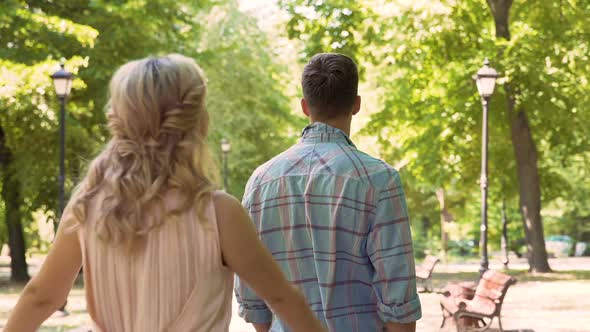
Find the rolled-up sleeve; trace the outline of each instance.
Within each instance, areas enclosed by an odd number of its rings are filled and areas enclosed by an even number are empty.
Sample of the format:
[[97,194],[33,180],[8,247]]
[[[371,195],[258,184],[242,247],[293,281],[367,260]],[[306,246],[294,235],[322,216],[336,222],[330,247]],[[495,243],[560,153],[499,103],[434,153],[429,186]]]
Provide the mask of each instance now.
[[235,292],[237,301],[239,305],[239,316],[243,318],[247,322],[260,324],[272,322],[272,313],[264,301],[257,296],[239,277],[236,277],[235,284]]
[[409,323],[416,321],[421,318],[421,304],[416,290],[415,267],[412,240],[406,201],[399,173],[393,169],[388,169],[386,174],[379,183],[383,185],[375,190],[377,199],[375,212],[367,242],[367,252],[374,269],[373,286],[378,299],[379,316],[383,322]]

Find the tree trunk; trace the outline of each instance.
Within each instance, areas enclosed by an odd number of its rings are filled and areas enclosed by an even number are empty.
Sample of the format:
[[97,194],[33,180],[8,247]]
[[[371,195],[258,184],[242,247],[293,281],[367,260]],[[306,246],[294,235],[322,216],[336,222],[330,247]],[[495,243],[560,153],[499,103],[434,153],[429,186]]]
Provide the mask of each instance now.
[[537,154],[535,144],[532,137],[526,113],[520,110],[511,120],[511,133],[513,146],[517,163],[517,170],[520,189],[520,208],[523,219],[529,259],[530,271],[539,272],[547,272],[551,271],[548,263],[545,245],[542,219],[540,214],[541,206],[541,201],[540,184],[537,163]]
[[510,10],[513,0],[487,0],[488,4],[494,18],[496,30],[496,37],[505,39],[510,41],[509,22],[509,14]]
[[0,165],[2,169],[2,189],[1,196],[5,204],[5,218],[7,226],[8,236],[8,242],[10,250],[11,262],[11,280],[17,282],[25,282],[29,280],[28,269],[25,255],[26,251],[20,209],[21,204],[20,189],[20,184],[10,164],[12,159],[10,151],[5,145],[4,134],[0,126]]
[[[532,135],[527,116],[524,110],[515,110],[514,93],[507,82],[505,88],[508,112],[510,120],[512,142],[517,165],[517,171],[520,191],[520,208],[525,228],[525,234],[527,245],[530,271],[541,272],[551,272],[548,262],[544,239],[544,234],[541,216],[541,197],[536,148]],[[488,4],[493,15],[496,28],[496,38],[510,40],[509,21],[509,16],[512,0],[487,0]]]
[[444,263],[446,263],[448,248],[449,233],[446,229],[446,225],[448,220],[447,216],[450,215],[447,211],[444,198],[445,198],[444,188],[440,187],[436,192],[436,195],[439,202],[440,209],[440,213],[441,243],[442,259]]

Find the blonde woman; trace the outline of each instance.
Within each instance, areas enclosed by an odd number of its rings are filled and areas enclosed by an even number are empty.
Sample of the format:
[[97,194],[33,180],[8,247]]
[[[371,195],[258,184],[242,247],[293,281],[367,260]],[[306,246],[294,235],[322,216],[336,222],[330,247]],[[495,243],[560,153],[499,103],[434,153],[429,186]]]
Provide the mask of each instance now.
[[40,271],[25,288],[5,327],[4,332],[35,331],[45,319],[63,304],[80,268],[84,267],[87,307],[96,331],[108,332],[185,331],[228,331],[231,314],[233,272],[237,274],[253,288],[293,330],[301,332],[324,331],[301,295],[283,276],[271,256],[259,241],[249,218],[237,200],[227,194],[215,190],[207,149],[208,114],[205,108],[206,82],[202,71],[192,59],[179,55],[133,61],[121,67],[111,81],[107,118],[112,137],[105,148],[91,164],[88,172],[66,208],[55,242]]

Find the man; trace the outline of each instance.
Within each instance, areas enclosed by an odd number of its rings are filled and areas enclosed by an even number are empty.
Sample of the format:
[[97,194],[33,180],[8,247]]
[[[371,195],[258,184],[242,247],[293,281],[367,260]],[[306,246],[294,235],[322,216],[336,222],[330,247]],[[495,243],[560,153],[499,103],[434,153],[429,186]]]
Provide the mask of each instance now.
[[[305,128],[300,142],[257,169],[249,180],[244,197],[243,204],[250,214],[261,238],[291,282],[301,289],[312,309],[330,330],[340,332],[415,331],[415,321],[421,317],[421,306],[416,292],[415,269],[410,228],[404,194],[398,172],[384,162],[359,151],[349,138],[352,117],[360,111],[361,99],[358,95],[358,70],[352,59],[340,54],[317,54],[305,66],[302,78],[303,97],[301,104],[303,112],[312,122]],[[242,317],[253,324],[257,331],[287,332],[283,323],[273,315],[268,306],[237,278],[236,291]]]

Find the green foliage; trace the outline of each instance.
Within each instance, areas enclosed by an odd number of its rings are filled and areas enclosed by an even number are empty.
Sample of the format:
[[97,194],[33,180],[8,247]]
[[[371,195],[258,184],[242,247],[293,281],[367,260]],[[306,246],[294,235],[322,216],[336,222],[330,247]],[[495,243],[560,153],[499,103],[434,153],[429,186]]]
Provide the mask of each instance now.
[[[230,193],[240,196],[247,179],[256,166],[269,159],[292,142],[289,128],[301,125],[291,114],[284,94],[285,70],[272,52],[268,39],[259,29],[255,21],[237,10],[237,3],[231,0],[191,1],[160,0],[148,1],[86,1],[10,0],[0,2],[0,126],[6,134],[7,146],[13,154],[12,164],[22,185],[24,220],[30,243],[35,242],[36,225],[28,224],[34,211],[43,210],[51,219],[55,214],[57,199],[58,147],[58,115],[59,109],[49,75],[57,69],[57,58],[66,58],[66,69],[77,75],[67,107],[66,154],[67,192],[79,180],[87,163],[99,150],[108,138],[103,109],[107,99],[108,82],[116,69],[127,61],[152,55],[161,55],[175,52],[194,57],[207,73],[209,81],[208,108],[211,115],[211,147],[218,154],[220,137],[228,137],[233,145],[230,160]],[[4,234],[0,225],[0,237]]]
[[[506,103],[506,90],[516,97],[516,110],[527,112],[538,150],[543,202],[549,202],[559,199],[588,207],[587,201],[580,200],[576,195],[581,186],[587,187],[588,177],[573,176],[568,170],[576,165],[583,152],[590,150],[590,115],[588,108],[590,88],[588,84],[590,33],[587,17],[590,6],[588,1],[575,0],[555,2],[540,1],[514,2],[510,17],[512,37],[509,41],[496,38],[494,20],[485,1],[418,1],[411,5],[403,1],[380,2],[376,1],[355,2],[354,12],[361,16],[368,12],[370,7],[381,4],[376,14],[366,23],[361,20],[341,25],[326,25],[332,18],[326,13],[347,9],[354,2],[293,0],[279,2],[292,15],[287,27],[293,38],[312,39],[313,50],[326,49],[340,39],[340,32],[347,31],[356,36],[352,55],[359,49],[365,49],[373,55],[374,70],[379,72],[377,85],[382,106],[365,129],[365,134],[378,135],[383,156],[393,164],[403,160],[408,163],[403,170],[410,208],[414,213],[414,222],[425,217],[440,222],[436,212],[439,208],[432,197],[437,188],[444,187],[449,193],[449,208],[459,222],[477,236],[481,134],[481,102],[471,78],[487,56],[501,75],[491,104],[489,160],[490,206],[490,236],[492,243],[498,242],[499,208],[502,198],[509,202],[511,214],[516,211],[519,189],[510,129],[510,115]],[[300,6],[314,8],[312,21],[304,15],[294,14]],[[380,38],[363,34],[373,26],[379,26]],[[517,228],[514,215],[510,233],[522,236],[522,226]],[[372,66],[366,59],[360,67]],[[577,174],[584,173],[577,167]]]
[[273,51],[265,34],[260,31],[255,20],[240,11],[232,4],[213,10],[207,34],[201,43],[203,50],[197,57],[208,75],[209,93],[208,104],[213,132],[211,136],[212,149],[216,152],[220,160],[220,141],[223,136],[231,142],[232,149],[228,157],[230,180],[228,191],[238,197],[242,195],[246,182],[256,167],[265,162],[296,140],[287,133],[298,131],[303,125],[302,121],[291,113],[288,100],[284,93],[286,86],[286,69],[275,61],[280,56]]
[[[400,142],[407,154],[416,156],[412,164],[418,166],[417,173],[425,175],[425,182],[443,184],[451,177],[459,175],[463,185],[475,182],[478,173],[479,153],[480,108],[476,91],[469,81],[472,74],[476,71],[485,55],[491,56],[502,75],[500,83],[517,91],[517,108],[529,112],[535,137],[539,144],[542,178],[551,179],[547,164],[556,154],[567,159],[574,153],[587,149],[589,142],[580,138],[588,136],[590,116],[585,112],[579,112],[587,100],[588,85],[578,84],[579,77],[584,77],[590,64],[588,57],[572,58],[588,46],[588,41],[580,35],[581,31],[565,36],[553,34],[553,30],[575,30],[580,21],[560,20],[558,15],[545,15],[541,23],[532,2],[515,7],[514,32],[510,42],[496,40],[489,11],[483,2],[448,3],[442,13],[406,12],[398,20],[408,37],[392,39],[389,44],[396,52],[393,64],[383,77],[395,77],[383,83],[388,91],[384,110],[372,121],[372,128],[381,131],[391,125],[396,133],[409,124],[414,128],[408,133],[404,132]],[[511,197],[517,190],[509,132],[508,116],[503,96],[504,90],[499,88],[491,106],[490,125],[490,170],[492,185]],[[558,181],[543,181],[544,199],[553,200]],[[424,172],[428,169],[439,169],[439,172]],[[576,10],[563,14],[575,16]],[[547,13],[557,9],[545,8]]]
[[558,176],[563,181],[559,198],[551,202],[547,209],[552,212],[547,221],[546,225],[547,235],[561,234],[568,235],[577,241],[583,241],[590,242],[590,205],[587,198],[590,197],[590,170],[587,165],[590,161],[590,153],[584,153],[578,155],[569,163],[564,166],[558,161],[554,169]]
[[413,234],[413,243],[414,255],[416,259],[423,259],[428,255],[432,255],[436,256],[441,250],[441,246],[440,237],[428,237],[418,234]]
[[[14,169],[21,185],[22,195],[25,199],[21,208],[26,211],[25,215],[30,219],[30,213],[36,209],[53,210],[56,203],[57,189],[58,157],[58,116],[56,104],[53,95],[53,88],[49,76],[56,68],[57,62],[53,60],[48,60],[31,65],[22,64],[0,59],[0,124],[6,136],[6,144],[12,154],[12,162],[10,166]],[[91,142],[83,129],[78,126],[75,122],[69,121],[67,127],[68,160],[76,159],[79,154],[87,155],[91,153],[90,148]],[[79,57],[74,57],[66,64],[76,73],[75,69],[85,65],[85,61]],[[77,109],[76,105],[72,105],[70,115],[76,114]],[[74,89],[79,88],[83,83],[77,80],[74,84]]]
[[[302,40],[303,48],[299,55],[301,61],[306,61],[315,54],[325,52],[335,52],[347,55],[358,61],[374,60],[373,48],[367,47],[380,39],[383,31],[375,20],[377,17],[369,1],[331,0],[320,1],[312,0],[278,0],[279,5],[290,15],[286,27],[289,38]],[[364,68],[360,68],[361,75],[364,74]]]

